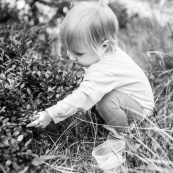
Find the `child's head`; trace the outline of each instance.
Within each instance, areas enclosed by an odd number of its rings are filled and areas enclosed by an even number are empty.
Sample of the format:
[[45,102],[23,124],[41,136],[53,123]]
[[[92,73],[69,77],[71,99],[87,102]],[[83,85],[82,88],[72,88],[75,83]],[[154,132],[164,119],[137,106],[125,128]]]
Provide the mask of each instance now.
[[68,12],[62,24],[60,33],[61,37],[61,41],[64,47],[70,52],[79,52],[79,50],[83,47],[87,46],[87,47],[92,49],[92,50],[100,56],[103,52],[104,48],[108,50],[105,51],[113,51],[116,49],[117,45],[117,41],[118,23],[117,19],[113,11],[105,4],[97,2],[81,2],[77,4]]

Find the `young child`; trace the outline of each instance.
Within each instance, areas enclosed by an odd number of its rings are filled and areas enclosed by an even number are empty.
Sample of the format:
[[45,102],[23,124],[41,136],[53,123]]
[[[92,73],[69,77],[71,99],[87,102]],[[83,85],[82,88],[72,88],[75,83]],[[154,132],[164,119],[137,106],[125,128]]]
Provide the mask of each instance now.
[[48,108],[44,111],[40,112],[33,116],[32,121],[27,127],[40,127],[45,128],[52,120],[56,124],[74,114],[79,110],[88,110],[96,105],[99,113],[105,121],[107,125],[113,126],[119,134],[125,130],[129,126],[128,119],[137,119],[141,120],[152,113],[154,106],[154,102],[152,90],[149,82],[146,76],[140,67],[122,50],[118,46],[117,34],[118,32],[118,22],[116,17],[112,10],[104,3],[94,2],[81,2],[75,5],[67,14],[62,24],[60,33],[63,46],[67,49],[70,59],[75,61],[80,65],[86,69],[86,72],[83,80],[78,88],[64,99],[53,106]]

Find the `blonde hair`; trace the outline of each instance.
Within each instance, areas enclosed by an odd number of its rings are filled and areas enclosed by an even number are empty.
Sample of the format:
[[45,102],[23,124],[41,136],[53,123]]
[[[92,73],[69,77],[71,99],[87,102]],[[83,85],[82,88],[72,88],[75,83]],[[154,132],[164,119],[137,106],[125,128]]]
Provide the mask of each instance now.
[[72,51],[77,51],[81,46],[86,45],[93,49],[96,53],[98,53],[98,49],[102,42],[106,40],[109,40],[109,48],[108,50],[112,51],[116,49],[117,45],[118,22],[116,16],[112,10],[106,4],[97,2],[81,2],[72,7],[72,8],[68,13],[65,18],[62,24],[60,31],[61,42],[62,44],[67,50]]

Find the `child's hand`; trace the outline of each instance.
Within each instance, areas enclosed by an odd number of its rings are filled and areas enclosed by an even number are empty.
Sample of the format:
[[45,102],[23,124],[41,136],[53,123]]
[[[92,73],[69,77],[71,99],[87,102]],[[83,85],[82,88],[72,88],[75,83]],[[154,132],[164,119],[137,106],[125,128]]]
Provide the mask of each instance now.
[[28,123],[26,127],[36,127],[45,128],[52,120],[52,119],[49,114],[45,111],[41,111],[43,112],[39,112],[34,115],[31,119],[32,122],[29,124]]

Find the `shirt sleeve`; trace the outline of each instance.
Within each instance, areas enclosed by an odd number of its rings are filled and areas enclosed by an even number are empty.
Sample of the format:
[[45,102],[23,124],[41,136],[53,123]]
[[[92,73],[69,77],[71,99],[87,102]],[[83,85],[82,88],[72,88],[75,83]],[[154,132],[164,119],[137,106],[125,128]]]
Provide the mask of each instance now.
[[115,88],[118,84],[118,83],[115,79],[111,73],[105,72],[98,70],[88,72],[85,76],[79,87],[69,95],[67,97],[60,101],[55,105],[46,109],[46,110],[49,114],[55,123],[57,123],[76,113],[79,110],[88,110],[94,106],[98,101],[100,101],[103,96],[108,93]]

